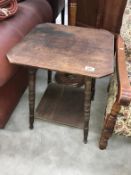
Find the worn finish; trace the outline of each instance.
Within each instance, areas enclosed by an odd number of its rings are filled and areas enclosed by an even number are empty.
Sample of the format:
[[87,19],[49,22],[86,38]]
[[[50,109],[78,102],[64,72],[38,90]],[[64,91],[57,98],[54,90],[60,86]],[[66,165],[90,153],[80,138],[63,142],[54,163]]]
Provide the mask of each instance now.
[[94,100],[95,96],[95,91],[96,79],[92,79],[92,84],[91,93],[92,91],[91,99]]
[[48,70],[47,73],[48,78],[47,81],[48,84],[52,82],[52,71]]
[[128,106],[130,104],[131,100],[131,89],[130,82],[128,76],[128,74],[126,66],[126,61],[125,48],[125,44],[123,40],[120,36],[118,36],[116,44],[116,48],[117,60],[118,71],[119,85],[119,90],[117,99],[118,103],[120,103],[122,105]]
[[35,104],[35,81],[36,75],[35,77],[36,70],[32,68],[30,68],[29,71],[29,117],[30,129],[33,129],[34,119]]
[[87,140],[89,128],[90,113],[91,103],[91,98],[92,92],[91,94],[92,90],[91,92],[92,86],[92,78],[88,77],[86,77],[85,80],[85,94],[84,109],[84,143],[87,143]]
[[[67,84],[71,86],[72,86],[76,85],[74,86],[79,87],[83,85],[84,83],[84,77],[82,76],[70,74],[58,72],[56,72],[55,79],[55,81],[59,84],[65,84],[63,85]],[[76,19],[77,9],[77,5],[76,0],[68,0],[68,25],[72,26],[76,26]]]
[[[83,28],[71,26],[67,26],[52,24],[46,24],[40,25],[29,34],[25,38],[18,46],[11,50],[11,51],[8,55],[9,60],[13,63],[18,64],[40,68],[44,68],[50,70],[75,74],[86,76],[85,81],[85,93],[84,110],[84,143],[87,143],[87,139],[89,126],[91,99],[94,90],[94,83],[92,82],[92,78],[100,77],[105,76],[112,73],[114,69],[113,61],[114,55],[114,36],[109,32],[104,30]],[[61,90],[57,87],[61,93],[59,93],[53,89],[51,94],[47,90],[44,100],[44,105],[42,100],[38,111],[43,114],[49,118],[53,118],[52,121],[56,121],[60,122],[69,123],[68,120],[67,114],[75,119],[70,118],[70,122],[75,124],[78,123],[74,116],[76,113],[81,116],[80,114],[81,110],[73,114],[74,109],[77,110],[80,108],[74,106],[71,102],[75,99],[76,105],[78,105],[77,101],[80,100],[77,95],[72,98],[71,94],[68,96],[65,89]],[[29,91],[30,111],[30,128],[33,129],[34,116],[35,82],[34,71],[30,71]],[[45,102],[49,101],[50,104],[52,104],[52,97],[54,105],[47,105]],[[77,90],[82,90],[80,89],[74,89],[71,93],[73,94]],[[70,103],[72,104],[66,105],[62,104],[66,101],[66,104]],[[65,111],[62,106],[67,107]],[[57,96],[54,98],[54,93]],[[62,116],[64,119],[63,121]],[[77,97],[77,99],[74,98]]]
[[116,101],[113,105],[111,112],[108,116],[106,116],[104,123],[104,125],[101,136],[99,144],[99,148],[102,149],[106,149],[108,143],[108,139],[112,136],[113,132],[117,117],[117,115],[120,109],[120,104]]
[[99,144],[99,148],[102,149],[106,149],[108,142],[109,138],[112,136],[116,121],[119,110],[120,112],[121,105],[126,106],[130,104],[131,100],[131,88],[126,68],[125,50],[125,46],[123,41],[121,37],[119,36],[118,36],[116,44],[116,49],[117,55],[116,53],[117,58],[117,62],[118,80],[118,84],[119,88],[118,89],[118,93],[116,97],[116,100],[113,105],[111,111],[111,113],[107,116],[105,118],[103,129],[101,135],[100,141]]
[[8,55],[8,57],[11,63],[20,64],[42,68],[53,70],[70,73],[77,74],[94,77],[101,77],[113,73],[114,47],[114,36],[110,33],[104,30],[95,29],[91,29],[69,26],[65,26],[53,24],[47,24],[40,25],[35,29],[28,35],[27,35],[23,41],[14,48],[11,51]]
[[[81,128],[81,130],[84,126],[83,127],[84,121],[84,89],[71,87],[72,86],[58,85],[60,84],[51,83],[46,90],[36,110],[36,118],[49,121],[74,127]],[[79,98],[79,102],[78,100]]]

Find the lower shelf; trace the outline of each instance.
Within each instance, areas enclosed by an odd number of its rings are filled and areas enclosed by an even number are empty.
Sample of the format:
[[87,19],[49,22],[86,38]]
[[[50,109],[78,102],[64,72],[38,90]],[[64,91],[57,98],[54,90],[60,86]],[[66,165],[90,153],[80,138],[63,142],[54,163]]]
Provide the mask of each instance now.
[[48,87],[43,96],[36,110],[35,118],[57,123],[70,126],[79,128],[83,128],[84,118],[84,90],[81,88],[76,88],[68,86],[55,84],[56,83],[50,83]]

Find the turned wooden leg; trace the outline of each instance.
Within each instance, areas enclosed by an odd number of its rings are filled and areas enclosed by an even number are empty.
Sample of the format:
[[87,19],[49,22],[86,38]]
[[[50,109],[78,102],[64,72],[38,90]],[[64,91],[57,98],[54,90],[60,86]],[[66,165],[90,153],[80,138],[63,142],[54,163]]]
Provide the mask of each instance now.
[[65,9],[64,7],[61,13],[61,24],[63,24],[64,26],[65,14]]
[[90,112],[91,104],[91,97],[92,91],[91,93],[92,87],[92,78],[88,77],[86,77],[85,80],[85,94],[84,109],[84,143],[87,143],[88,132],[89,128]]
[[95,93],[95,89],[96,79],[92,79],[92,88],[91,92],[92,90],[92,95],[91,99],[94,100]]
[[106,116],[104,123],[103,129],[101,135],[100,141],[99,144],[99,148],[102,149],[106,149],[108,142],[109,138],[112,136],[113,132],[117,117],[117,115],[120,109],[120,106],[116,101],[113,105],[112,109],[110,114]]
[[52,71],[48,70],[48,83],[47,81],[48,84],[52,82]]
[[34,120],[34,116],[35,104],[35,84],[36,70],[32,68],[30,68],[29,71],[29,117],[30,129],[33,129]]

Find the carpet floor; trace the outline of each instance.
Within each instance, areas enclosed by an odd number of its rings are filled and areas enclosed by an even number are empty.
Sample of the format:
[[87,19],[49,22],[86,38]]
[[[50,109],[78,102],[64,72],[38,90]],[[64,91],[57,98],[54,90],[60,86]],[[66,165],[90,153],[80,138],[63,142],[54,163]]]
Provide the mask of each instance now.
[[[0,131],[0,175],[106,175],[131,175],[130,161],[131,163],[131,151],[130,147],[131,139],[119,136],[113,136],[110,140],[107,150],[102,151],[98,149],[98,144],[104,115],[104,111],[106,102],[106,91],[108,82],[108,78],[104,79],[97,80],[96,87],[96,93],[94,102],[92,104],[90,126],[90,130],[89,135],[88,144],[85,145],[82,140],[83,140],[83,131],[79,129],[58,125],[38,120],[35,120],[35,126],[33,131],[29,130],[28,125],[28,91],[25,92],[18,105],[11,117],[5,129]],[[46,72],[42,70],[38,71],[37,78],[37,86],[36,105],[40,99],[42,94],[46,87]]]

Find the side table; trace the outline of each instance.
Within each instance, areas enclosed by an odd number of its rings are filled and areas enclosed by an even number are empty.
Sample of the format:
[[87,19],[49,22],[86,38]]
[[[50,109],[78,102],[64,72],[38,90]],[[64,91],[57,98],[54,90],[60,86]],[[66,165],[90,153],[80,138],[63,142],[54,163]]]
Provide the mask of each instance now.
[[53,70],[68,73],[81,75],[85,77],[84,103],[84,126],[83,124],[84,132],[84,142],[87,143],[88,130],[89,126],[90,112],[91,103],[91,99],[92,79],[99,78],[111,74],[114,70],[114,35],[109,32],[105,30],[89,28],[85,28],[60,25],[47,23],[45,24],[39,25],[29,34],[25,37],[23,41],[14,48],[8,54],[9,61],[14,64],[24,65],[29,66],[29,98],[30,120],[30,128],[33,128],[34,119],[35,93],[35,72],[36,68],[41,68],[49,70]]

